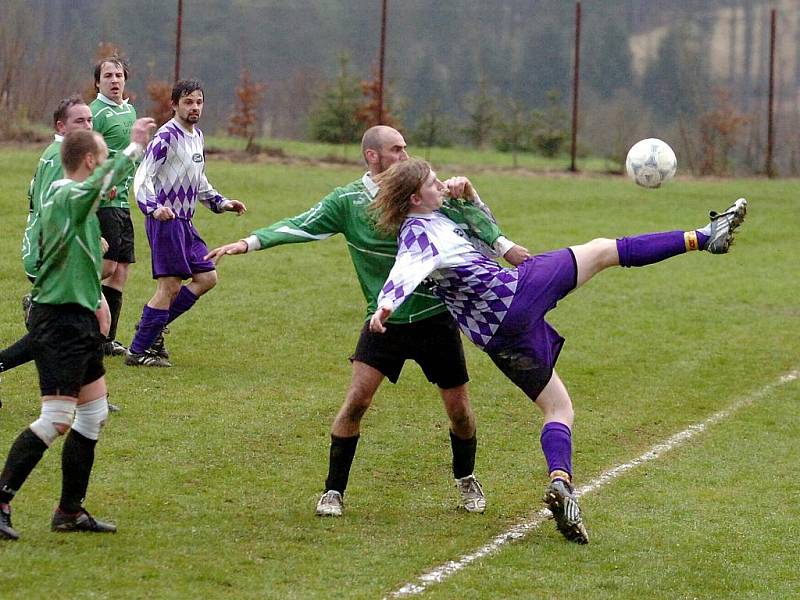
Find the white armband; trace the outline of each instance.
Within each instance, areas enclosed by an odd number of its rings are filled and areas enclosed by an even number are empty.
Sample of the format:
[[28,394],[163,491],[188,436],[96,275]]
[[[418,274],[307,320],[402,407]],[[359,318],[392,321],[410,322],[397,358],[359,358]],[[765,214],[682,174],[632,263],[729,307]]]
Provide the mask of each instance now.
[[494,249],[500,256],[504,256],[510,249],[516,245],[515,243],[505,237],[501,235],[496,239],[492,245]]
[[244,241],[247,245],[247,252],[258,250],[262,247],[257,236],[253,235],[249,236],[240,240],[240,241]]

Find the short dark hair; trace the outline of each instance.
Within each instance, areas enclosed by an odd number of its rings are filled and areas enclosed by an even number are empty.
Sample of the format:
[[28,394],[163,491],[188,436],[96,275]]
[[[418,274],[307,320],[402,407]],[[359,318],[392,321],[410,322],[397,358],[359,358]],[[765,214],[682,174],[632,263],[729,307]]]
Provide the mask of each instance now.
[[68,110],[73,106],[86,104],[81,96],[77,94],[74,94],[61,100],[58,105],[53,115],[53,121],[54,127],[60,121],[66,121]]
[[97,87],[99,83],[103,64],[109,62],[122,68],[123,70],[125,81],[127,82],[129,78],[129,70],[127,61],[119,55],[115,54],[102,59],[95,64],[94,75],[95,87]]
[[76,171],[80,166],[86,154],[92,153],[96,155],[99,151],[98,138],[102,139],[99,133],[89,130],[76,130],[65,135],[61,146],[61,158],[64,171],[70,173]]
[[178,104],[181,97],[186,96],[195,91],[199,91],[204,94],[202,83],[198,80],[194,79],[183,79],[176,82],[173,87],[171,94],[171,102],[176,105]]

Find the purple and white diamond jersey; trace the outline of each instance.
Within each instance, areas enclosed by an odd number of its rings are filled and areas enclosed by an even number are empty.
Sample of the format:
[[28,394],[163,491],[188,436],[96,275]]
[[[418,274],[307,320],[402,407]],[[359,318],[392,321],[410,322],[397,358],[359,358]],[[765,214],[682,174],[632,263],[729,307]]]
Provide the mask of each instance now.
[[229,201],[214,190],[207,180],[205,173],[204,140],[202,132],[197,128],[190,132],[183,128],[175,119],[171,119],[158,130],[148,145],[143,159],[137,170],[134,182],[136,200],[140,208],[146,215],[150,215],[159,207],[166,206],[172,209],[178,218],[191,220],[195,212],[196,202],[200,201],[214,212],[221,213]]
[[395,263],[382,289],[377,306],[390,306],[395,311],[418,285],[427,279],[434,285],[434,291],[443,301],[466,335],[479,347],[484,348],[492,338],[505,317],[515,294],[518,278],[517,269],[505,269],[478,251],[454,222],[439,212],[427,214],[409,214],[401,227],[398,238],[398,252]]

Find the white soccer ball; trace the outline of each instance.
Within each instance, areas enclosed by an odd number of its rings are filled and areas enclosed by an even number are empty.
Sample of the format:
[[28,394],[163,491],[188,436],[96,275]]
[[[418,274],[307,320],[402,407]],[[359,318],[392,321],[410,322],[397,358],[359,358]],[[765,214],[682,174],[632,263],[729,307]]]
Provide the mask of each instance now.
[[646,188],[657,188],[674,176],[677,166],[677,162],[675,154],[671,147],[664,141],[654,138],[649,138],[640,141],[632,146],[627,155],[625,165],[628,176],[637,184]]

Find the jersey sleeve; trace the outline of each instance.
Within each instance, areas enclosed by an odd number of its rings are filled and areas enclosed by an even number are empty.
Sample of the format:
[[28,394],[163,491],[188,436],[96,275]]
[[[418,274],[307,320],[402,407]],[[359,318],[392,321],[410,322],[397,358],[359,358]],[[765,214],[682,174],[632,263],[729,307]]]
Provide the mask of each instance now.
[[130,165],[141,155],[141,146],[131,143],[125,151],[118,152],[114,160],[108,160],[103,164],[95,169],[93,173],[85,180],[79,183],[72,188],[69,195],[61,196],[62,201],[66,201],[69,212],[76,222],[82,222],[86,220],[89,214],[96,210],[101,196],[106,193],[112,186],[117,184],[129,174]]
[[394,264],[382,288],[377,301],[377,307],[390,306],[394,312],[431,273],[441,266],[441,257],[437,248],[428,235],[423,223],[416,220],[409,220],[403,225],[398,238],[398,253]]
[[344,225],[348,215],[346,205],[341,196],[341,187],[332,192],[313,207],[305,212],[293,217],[284,219],[266,227],[257,230],[252,233],[258,240],[260,245],[259,249],[264,249],[284,244],[308,242],[326,239],[336,234],[344,231]]
[[229,205],[229,200],[217,192],[211,185],[208,180],[204,170],[200,177],[198,188],[198,200],[204,205],[212,211],[216,213],[221,213],[225,211],[225,206]]
[[459,199],[447,199],[439,211],[456,223],[466,226],[466,232],[473,243],[481,252],[490,257],[496,257],[500,255],[495,248],[495,243],[505,238],[488,206],[479,200],[475,203]]
[[136,171],[133,188],[137,204],[142,212],[146,215],[150,215],[162,205],[156,192],[155,179],[159,169],[165,164],[168,155],[169,143],[156,134],[148,145],[143,158]]

